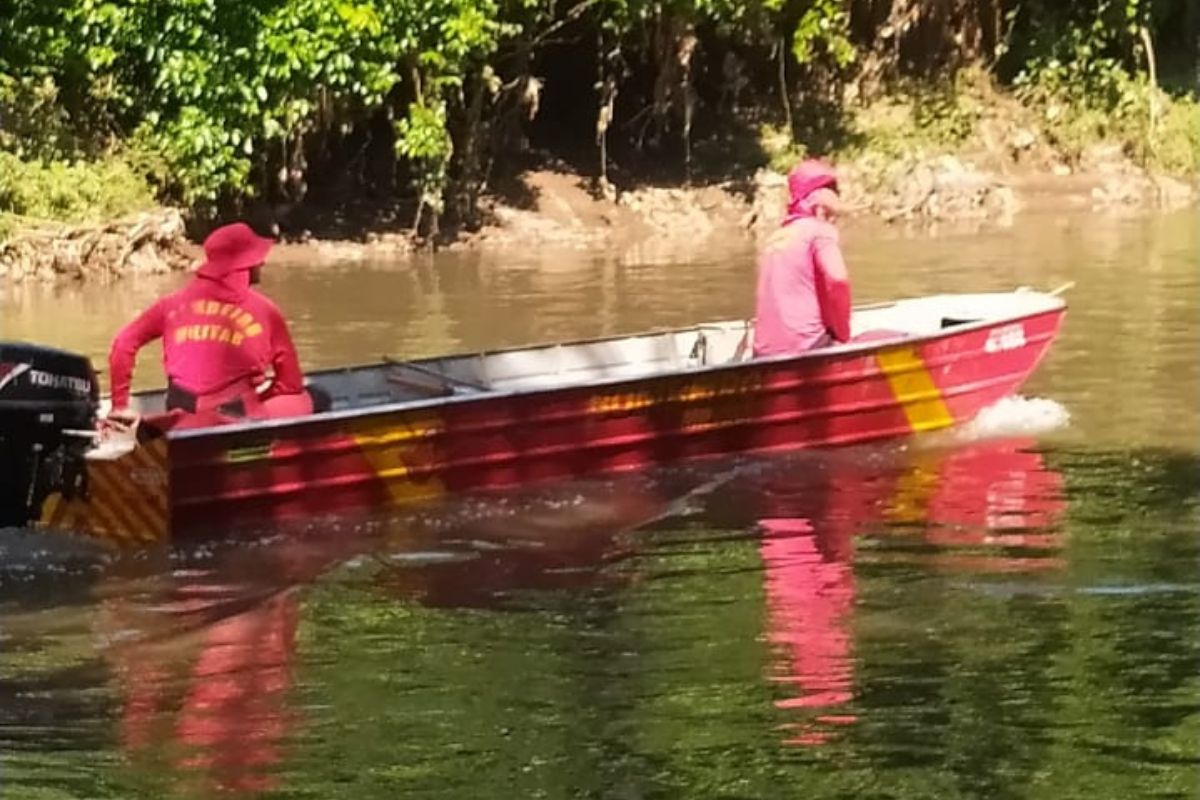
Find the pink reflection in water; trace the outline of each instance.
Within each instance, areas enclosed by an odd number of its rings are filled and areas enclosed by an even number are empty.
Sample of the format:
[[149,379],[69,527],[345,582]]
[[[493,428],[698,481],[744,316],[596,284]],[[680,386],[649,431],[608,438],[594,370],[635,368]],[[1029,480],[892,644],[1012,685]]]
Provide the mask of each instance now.
[[[278,787],[272,769],[282,759],[279,744],[290,726],[285,695],[291,684],[291,665],[295,652],[299,602],[292,592],[273,595],[246,610],[193,631],[159,638],[153,630],[143,629],[140,641],[111,649],[109,655],[127,690],[119,729],[123,747],[129,754],[150,753],[166,745],[174,767],[181,770],[185,783],[198,779],[202,790],[242,793],[263,791]],[[183,619],[176,617],[170,624],[184,627]]]
[[[798,713],[804,719],[784,725],[786,745],[817,746],[831,741],[838,729],[855,723],[853,618],[856,588],[853,567],[853,539],[866,525],[902,522],[921,526],[926,542],[946,549],[922,561],[958,571],[997,572],[1057,569],[1063,562],[1050,554],[1062,547],[1061,533],[1055,529],[1064,509],[1061,474],[1048,469],[1038,453],[1026,450],[1031,441],[1008,440],[982,443],[949,452],[921,454],[898,470],[836,458],[815,464],[805,463],[790,474],[777,474],[761,488],[759,525],[764,532],[759,546],[765,569],[768,639],[779,653],[770,679],[788,688],[788,696],[776,701],[776,707]],[[1012,550],[1041,550],[1030,556]]]
[[771,679],[789,687],[790,696],[776,702],[777,708],[804,711],[807,720],[785,726],[789,733],[784,743],[809,746],[823,744],[831,738],[833,726],[853,724],[856,714],[838,709],[853,700],[853,641],[850,626],[856,588],[852,566],[853,538],[863,521],[877,514],[876,505],[890,489],[890,480],[850,460],[831,459],[790,478],[785,474],[763,486],[760,525],[764,532],[759,548],[766,570],[766,595],[768,610],[768,638],[782,654]]
[[[767,533],[759,549],[767,566],[767,594],[771,625],[768,639],[775,645],[786,649],[790,657],[787,664],[772,680],[794,686],[799,694],[776,702],[777,708],[831,709],[852,700],[851,636],[846,624],[854,599],[853,575],[850,563],[829,559],[818,549],[813,529],[806,519],[764,519],[759,523]],[[810,745],[823,743],[829,737],[826,732],[798,724],[796,733],[786,743]],[[853,715],[840,715],[838,721],[850,723],[857,718]],[[817,722],[831,722],[827,715],[818,714]]]
[[[126,754],[169,763],[181,782],[206,797],[216,793],[255,794],[281,788],[279,774],[289,733],[300,721],[288,701],[300,608],[298,590],[331,567],[367,553],[380,555],[374,580],[379,591],[430,606],[464,607],[495,604],[513,589],[569,587],[594,581],[601,566],[625,551],[619,535],[659,516],[667,503],[652,486],[632,479],[570,492],[567,503],[554,496],[511,513],[471,516],[447,526],[432,518],[427,526],[405,519],[372,535],[280,536],[272,544],[231,548],[202,569],[162,571],[127,585],[114,586],[105,604],[106,633],[114,643],[106,652],[126,691],[119,733]],[[458,542],[472,558],[407,566],[402,558],[392,565],[387,557],[440,551]]]
[[949,569],[976,572],[1008,572],[1057,570],[1065,564],[1057,555],[1064,544],[1058,522],[1065,509],[1062,474],[1047,468],[1040,454],[1027,449],[1034,443],[1029,440],[1010,440],[1000,443],[980,443],[941,456],[922,459],[916,470],[930,472],[934,478],[925,481],[924,497],[906,497],[908,503],[916,502],[917,513],[927,526],[926,540],[946,549],[933,560]]
[[222,788],[258,792],[277,786],[269,769],[280,760],[279,742],[287,730],[285,694],[291,683],[290,666],[294,655],[298,613],[297,601],[291,593],[270,598],[265,604],[213,626],[205,633],[203,648],[192,671],[189,688],[180,712],[176,730],[179,742],[189,751],[179,765],[217,776]]

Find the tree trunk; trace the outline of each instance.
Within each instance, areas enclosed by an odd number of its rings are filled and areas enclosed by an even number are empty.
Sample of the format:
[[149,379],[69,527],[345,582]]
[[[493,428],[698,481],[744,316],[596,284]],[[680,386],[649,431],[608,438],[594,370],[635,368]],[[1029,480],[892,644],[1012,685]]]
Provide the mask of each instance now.
[[779,92],[782,108],[789,133],[791,143],[795,144],[797,136],[790,98],[790,90],[786,70],[787,48],[786,36],[780,36],[777,47]]
[[683,35],[678,38],[677,57],[680,73],[680,81],[683,122],[682,139],[683,137],[685,182],[690,184],[692,163],[691,156],[691,130],[696,98],[696,93],[692,83],[692,66],[698,40],[690,24],[688,24]]
[[613,120],[615,101],[618,90],[618,80],[617,71],[620,65],[620,52],[617,47],[611,52],[605,52],[603,33],[597,33],[597,39],[599,51],[598,66],[598,100],[595,132],[596,136],[595,140],[599,151],[599,190],[606,198],[613,192],[607,176],[608,159],[607,154],[607,134]]
[[483,107],[487,90],[481,68],[468,78],[467,83],[460,145],[456,150],[461,153],[459,177],[452,191],[455,198],[453,214],[458,223],[470,226],[477,224],[477,203],[482,184],[481,174],[481,144],[483,137]]

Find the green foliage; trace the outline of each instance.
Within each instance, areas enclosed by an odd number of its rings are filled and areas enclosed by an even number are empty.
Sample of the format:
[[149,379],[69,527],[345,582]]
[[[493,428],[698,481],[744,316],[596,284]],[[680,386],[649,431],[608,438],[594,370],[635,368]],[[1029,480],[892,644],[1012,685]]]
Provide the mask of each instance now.
[[855,60],[856,54],[853,43],[849,39],[849,16],[843,4],[837,0],[814,0],[798,21],[792,37],[792,53],[798,63],[807,64],[813,61],[820,45],[824,47],[838,67],[847,67]]
[[1178,174],[1195,174],[1200,167],[1200,120],[1195,99],[1170,96],[1150,84],[1146,71],[1128,67],[1134,55],[1144,57],[1136,33],[1150,13],[1150,4],[1136,0],[1119,3],[1101,2],[1095,18],[1086,26],[1071,28],[1063,38],[1046,47],[1046,54],[1031,58],[1014,82],[1019,97],[1040,113],[1044,130],[1060,151],[1070,159],[1079,159],[1092,145],[1103,142],[1114,143],[1147,166]]
[[59,102],[59,88],[51,76],[29,76],[18,78],[0,72],[0,150],[20,156],[33,158],[50,157],[62,149],[67,114]]
[[1106,34],[1102,28],[1100,32],[1072,29],[1062,40],[1056,41],[1048,53],[1033,57],[1015,80],[1015,84],[1031,101],[1052,97],[1099,107],[1120,105],[1128,96],[1132,76],[1125,68],[1121,58],[1105,54]]
[[166,168],[153,176],[157,183],[177,188],[186,204],[196,206],[214,205],[225,192],[240,187],[243,195],[251,195],[254,188],[246,183],[252,168],[253,141],[236,129],[231,130],[227,121],[211,116],[197,106],[183,106],[176,118],[164,124],[156,124],[157,120],[148,121],[138,128],[135,137],[141,146],[158,155]]
[[958,80],[931,86],[919,83],[909,84],[858,112],[853,121],[857,144],[849,148],[851,156],[870,156],[884,161],[909,158],[968,149],[974,140],[980,121],[994,94],[985,75],[965,72]]
[[[121,3],[81,0],[59,3],[49,12],[35,0],[18,1],[10,35],[39,56],[51,55],[48,72],[75,84],[87,99],[87,117],[113,120],[113,126],[133,131],[140,145],[157,151],[168,168],[167,179],[189,205],[213,205],[225,197],[252,195],[255,185],[272,186],[281,168],[289,179],[304,171],[297,156],[308,136],[343,132],[390,104],[403,77],[413,77],[432,96],[459,83],[470,62],[494,52],[500,36],[513,31],[495,3],[447,0],[429,3],[412,0],[264,0],[187,0],[169,6],[150,0]],[[78,41],[81,47],[64,47],[63,41]]]
[[[684,126],[666,118],[687,109],[689,132],[740,124],[735,104],[711,102],[725,92],[723,55],[736,54],[745,91],[759,107],[774,107],[782,66],[798,130],[822,129],[822,114],[841,114],[839,91],[863,72],[878,70],[906,100],[901,118],[876,126],[883,151],[927,142],[958,143],[970,138],[979,114],[953,85],[954,72],[964,64],[979,64],[1015,84],[1026,103],[1042,112],[1053,140],[1072,153],[1094,141],[1115,138],[1147,162],[1175,170],[1195,169],[1195,102],[1161,102],[1146,81],[1145,35],[1176,44],[1195,41],[1200,17],[1184,0],[1027,0],[958,0],[951,4],[911,3],[912,19],[897,28],[873,4],[841,0],[614,0],[561,4],[540,0],[58,0],[5,0],[0,18],[0,150],[37,164],[92,162],[117,151],[139,153],[137,165],[164,195],[201,210],[259,195],[299,200],[323,158],[337,171],[378,137],[391,137],[380,150],[394,153],[427,205],[439,211],[454,180],[484,184],[478,171],[500,153],[480,152],[496,145],[485,133],[501,114],[513,114],[512,88],[537,71],[543,45],[574,47],[586,76],[535,75],[557,91],[554,102],[596,107],[594,63],[621,86],[608,138],[646,139],[641,115],[648,109],[661,134],[678,139]],[[981,44],[971,31],[998,18],[1009,35]],[[797,154],[790,141],[766,155],[783,163]],[[913,89],[902,82],[917,75],[925,83]],[[46,207],[75,208],[60,197]],[[759,114],[752,125],[779,121]]]
[[932,140],[952,147],[960,145],[967,141],[974,133],[983,109],[974,96],[958,86],[944,85],[916,93],[913,104],[912,119],[914,126]]
[[98,162],[28,161],[10,153],[0,151],[0,213],[24,217],[82,222],[96,222],[121,216],[151,207],[154,199],[149,184],[122,158],[109,158]]
[[[349,115],[360,109],[380,106],[396,81],[397,39],[385,30],[384,20],[374,5],[315,0],[247,4],[228,0],[188,0],[162,19],[162,6],[152,2],[135,3],[105,24],[89,25],[94,35],[93,50],[115,50],[123,55],[114,61],[102,60],[134,95],[129,99],[146,110],[138,129],[139,139],[162,154],[184,199],[191,204],[215,204],[224,194],[247,195],[253,192],[249,179],[256,166],[269,178],[279,167],[291,167],[283,153],[297,148],[303,135],[335,119],[330,110]],[[144,85],[132,79],[141,72],[148,73]],[[106,5],[90,9],[93,15],[106,14]],[[141,85],[153,86],[153,90],[137,96]]]
[[1153,159],[1164,171],[1179,175],[1200,175],[1200,101],[1184,97],[1168,104],[1162,117],[1153,154]]
[[446,128],[446,116],[445,105],[441,103],[431,106],[421,103],[412,103],[409,108],[408,115],[396,123],[396,153],[410,160],[416,168],[418,189],[423,202],[439,213],[443,207],[443,197],[450,161],[453,154],[453,145]]

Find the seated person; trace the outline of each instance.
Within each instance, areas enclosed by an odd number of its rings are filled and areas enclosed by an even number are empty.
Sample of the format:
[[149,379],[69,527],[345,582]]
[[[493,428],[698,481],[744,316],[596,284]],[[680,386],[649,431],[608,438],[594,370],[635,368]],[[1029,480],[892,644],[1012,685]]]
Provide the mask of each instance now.
[[[234,223],[214,230],[204,242],[205,261],[185,287],[162,298],[128,324],[114,337],[109,356],[112,408],[110,418],[118,420],[135,418],[128,408],[132,373],[138,350],[153,339],[162,338],[164,366],[169,382],[166,401],[168,410],[184,417],[179,424],[187,428],[214,425],[243,418],[260,419],[312,414],[314,401],[305,389],[298,359],[285,321],[275,303],[250,286],[260,281],[260,271],[274,243],[258,235],[245,223]],[[269,386],[261,388],[270,374]]]
[[798,354],[812,349],[850,340],[851,290],[847,271],[840,248],[837,230],[833,223],[838,209],[837,178],[831,167],[819,161],[808,160],[795,167],[788,176],[789,204],[781,228],[770,237],[760,257],[753,342],[755,356]]

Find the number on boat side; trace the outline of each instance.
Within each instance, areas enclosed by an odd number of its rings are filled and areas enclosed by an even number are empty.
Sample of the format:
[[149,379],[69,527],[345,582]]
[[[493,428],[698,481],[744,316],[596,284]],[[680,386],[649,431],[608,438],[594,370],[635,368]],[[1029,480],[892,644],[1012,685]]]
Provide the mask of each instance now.
[[994,353],[1015,349],[1025,346],[1026,340],[1023,324],[1017,323],[997,328],[990,332],[985,344],[985,352]]

